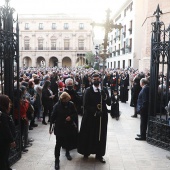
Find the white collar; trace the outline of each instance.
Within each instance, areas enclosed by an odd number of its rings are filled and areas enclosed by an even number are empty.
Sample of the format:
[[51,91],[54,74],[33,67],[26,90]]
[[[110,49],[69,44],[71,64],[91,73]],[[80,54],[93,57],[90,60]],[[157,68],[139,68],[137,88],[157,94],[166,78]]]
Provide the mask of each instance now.
[[98,92],[97,88],[98,89],[99,89],[100,92],[101,90],[101,88],[100,83],[98,87],[97,87],[93,85],[92,87],[93,87],[94,92]]

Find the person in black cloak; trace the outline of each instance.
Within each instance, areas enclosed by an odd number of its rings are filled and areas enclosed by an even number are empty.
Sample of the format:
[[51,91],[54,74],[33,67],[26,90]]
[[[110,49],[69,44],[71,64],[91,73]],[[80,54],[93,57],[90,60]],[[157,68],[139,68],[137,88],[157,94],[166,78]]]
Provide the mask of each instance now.
[[116,118],[116,120],[119,120],[120,115],[119,110],[119,99],[118,90],[115,89],[113,92],[112,96],[111,97],[111,116],[112,118]]
[[[104,86],[102,90],[99,74],[95,74],[91,76],[93,80],[93,84],[92,86],[87,88],[85,92],[83,101],[84,103],[84,113],[82,119],[79,136],[78,139],[78,153],[82,154],[86,159],[91,154],[96,154],[96,159],[103,163],[105,163],[105,161],[103,157],[105,155],[106,147],[107,129],[108,117],[107,108],[106,104],[110,106],[110,100],[108,91]],[[101,97],[102,99],[102,104],[101,101]],[[101,112],[101,108],[102,106],[102,110]]]
[[77,112],[73,103],[73,102],[70,101],[71,97],[67,92],[64,92],[60,95],[59,100],[55,105],[54,105],[52,114],[51,116],[49,133],[52,134],[53,128],[54,128],[54,133],[56,136],[55,156],[55,169],[58,170],[59,168],[59,163],[60,151],[61,147],[65,148],[66,150],[66,154],[65,154],[68,160],[72,160],[72,158],[69,151],[77,148],[77,140],[78,132],[77,128],[78,128],[75,122],[76,119],[77,121]]

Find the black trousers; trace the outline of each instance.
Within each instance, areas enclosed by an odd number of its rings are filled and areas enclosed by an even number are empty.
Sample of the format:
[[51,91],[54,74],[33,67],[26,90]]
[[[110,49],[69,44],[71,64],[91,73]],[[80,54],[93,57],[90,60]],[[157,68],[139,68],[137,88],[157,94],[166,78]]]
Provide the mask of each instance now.
[[10,150],[9,145],[5,145],[7,144],[0,146],[0,170],[9,170],[9,164],[8,160],[9,156],[9,152]]
[[57,136],[56,137],[55,153],[55,158],[58,159],[59,159],[60,155],[60,150],[62,146],[64,146],[66,150],[66,152],[69,152],[69,143],[67,139],[67,137]]
[[141,115],[140,128],[141,137],[144,138],[146,138],[147,125],[148,119],[148,115],[145,113],[141,112],[140,115]]
[[50,106],[47,105],[42,106],[44,107],[43,118],[44,123],[45,121],[45,117],[48,113],[48,115],[50,121],[52,111],[53,109],[53,105],[48,105]]

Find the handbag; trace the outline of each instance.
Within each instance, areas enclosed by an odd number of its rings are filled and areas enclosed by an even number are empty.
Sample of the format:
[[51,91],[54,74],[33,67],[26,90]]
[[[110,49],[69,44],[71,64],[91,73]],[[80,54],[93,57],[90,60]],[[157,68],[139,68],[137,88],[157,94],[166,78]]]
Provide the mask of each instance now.
[[27,117],[30,121],[31,120],[34,118],[34,108],[29,102],[28,110],[27,108],[27,112],[26,115],[27,113]]

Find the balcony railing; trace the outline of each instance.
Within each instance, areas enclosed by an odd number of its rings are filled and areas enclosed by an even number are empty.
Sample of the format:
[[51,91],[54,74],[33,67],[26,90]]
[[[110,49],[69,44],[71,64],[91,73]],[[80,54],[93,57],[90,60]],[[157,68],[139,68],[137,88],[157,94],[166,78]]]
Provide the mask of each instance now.
[[21,46],[21,50],[59,50],[57,51],[62,50],[87,50],[87,48],[85,47],[73,47],[75,48],[71,47],[37,47],[33,48],[29,47],[30,48],[22,47]]
[[127,29],[129,30],[130,34],[132,34],[132,28]]

